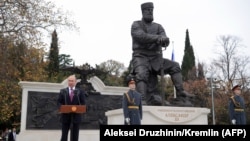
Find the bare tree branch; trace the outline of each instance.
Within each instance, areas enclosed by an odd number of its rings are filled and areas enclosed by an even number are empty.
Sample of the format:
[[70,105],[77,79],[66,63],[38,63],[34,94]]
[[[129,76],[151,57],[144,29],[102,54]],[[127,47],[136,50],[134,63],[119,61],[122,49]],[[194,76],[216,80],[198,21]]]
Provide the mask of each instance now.
[[76,26],[75,22],[70,20],[70,12],[65,12],[61,9],[57,8],[54,3],[43,0],[6,0],[0,7],[0,29],[1,27],[0,34],[2,35],[11,37],[16,40],[23,41],[33,44],[42,42],[42,35],[46,32],[51,32],[55,29],[65,28],[72,29],[77,31],[78,27]]
[[[239,52],[243,46],[241,43],[241,39],[235,36],[227,35],[223,35],[225,36],[220,36],[217,40],[218,45],[217,48],[218,52],[216,53],[219,54],[219,58],[214,60],[212,64],[220,71],[220,74],[227,83],[227,88],[230,89],[234,84],[235,83],[244,83],[244,78],[247,78],[247,69],[246,69],[249,65],[249,57],[245,57],[240,54]],[[236,78],[238,80],[240,77],[241,82],[238,81],[236,82]]]

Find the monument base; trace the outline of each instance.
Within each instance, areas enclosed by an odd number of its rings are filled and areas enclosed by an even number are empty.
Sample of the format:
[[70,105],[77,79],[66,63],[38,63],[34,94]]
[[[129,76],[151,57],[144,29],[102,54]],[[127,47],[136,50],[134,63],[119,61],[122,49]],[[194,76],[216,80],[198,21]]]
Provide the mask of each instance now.
[[[22,81],[19,83],[23,90],[22,94],[22,98],[21,125],[20,132],[17,136],[17,141],[59,141],[61,136],[60,123],[57,117],[58,110],[54,103],[60,90],[61,89],[67,87],[67,78],[61,83],[30,82]],[[94,89],[103,97],[96,97],[97,95],[90,95],[88,101],[92,104],[87,105],[88,107],[87,114],[91,115],[88,119],[94,119],[90,117],[95,117],[100,114],[94,114],[93,113],[101,112],[95,109],[102,109],[104,111],[100,113],[104,116],[101,119],[105,119],[105,124],[111,125],[112,124],[118,124],[123,125],[124,123],[123,111],[121,108],[121,104],[123,93],[127,91],[129,87],[123,87],[105,86],[103,82],[97,77],[93,77],[88,81],[93,85]],[[206,108],[185,107],[165,106],[148,106],[144,105],[143,108],[143,117],[142,124],[164,125],[171,124],[201,124],[205,125],[208,124],[207,116],[210,110]],[[94,129],[81,129],[79,135],[79,141],[99,141],[99,132],[98,128],[99,122],[95,124],[98,127]],[[56,122],[53,127],[58,127],[55,129],[49,128],[48,124],[52,124],[50,120]],[[104,106],[102,102],[99,103],[99,100],[106,100],[106,103],[113,103],[109,105],[105,104]],[[46,112],[46,114],[42,114],[43,118],[35,119],[30,117],[41,117],[41,112]],[[84,121],[83,126],[90,125],[88,121]],[[98,103],[93,105],[91,100],[96,101]],[[107,110],[107,106],[116,110]],[[29,111],[40,111],[33,113]],[[105,96],[113,96],[109,98]],[[42,103],[45,106],[41,106]],[[97,122],[99,119],[97,118],[96,118]]]
[[[208,124],[208,120],[207,115],[210,111],[210,110],[206,108],[186,107],[178,107],[158,106],[143,106],[143,117],[142,124],[149,125],[171,125],[169,124],[175,125],[179,124],[180,125],[206,125]],[[55,141],[59,141],[61,136],[61,130],[45,130],[41,131],[33,130],[25,130],[19,133],[16,140],[21,141],[50,141],[54,140]],[[115,110],[111,110],[105,113],[107,117],[108,121],[108,125],[115,125],[113,124],[123,125],[124,123],[123,110],[121,109],[117,109]],[[99,141],[99,130],[80,130],[79,137],[79,141],[85,140],[92,141]]]
[[[208,113],[210,113],[210,109],[206,108],[190,107],[181,107],[161,106],[143,106],[143,118],[141,124],[144,125],[142,124],[151,125],[149,124],[156,125],[171,125],[169,124],[178,125],[176,124],[183,125],[207,125],[208,123]],[[115,109],[117,110],[113,110],[106,112],[106,116],[108,117],[108,124],[124,124],[124,120],[123,113],[122,109]]]

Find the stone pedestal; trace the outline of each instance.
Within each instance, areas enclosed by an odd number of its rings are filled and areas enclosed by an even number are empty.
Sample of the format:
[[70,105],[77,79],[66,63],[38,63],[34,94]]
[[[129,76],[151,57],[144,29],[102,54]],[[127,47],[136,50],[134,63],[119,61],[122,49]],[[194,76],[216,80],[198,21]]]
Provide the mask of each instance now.
[[[142,125],[171,125],[169,124],[175,125],[179,124],[180,125],[207,125],[208,123],[208,116],[206,116],[210,113],[210,109],[205,108],[189,107],[179,107],[159,106],[143,106],[143,114]],[[108,124],[124,124],[124,120],[123,113],[122,109],[116,109],[118,110],[113,110],[106,112],[106,116],[108,117]]]

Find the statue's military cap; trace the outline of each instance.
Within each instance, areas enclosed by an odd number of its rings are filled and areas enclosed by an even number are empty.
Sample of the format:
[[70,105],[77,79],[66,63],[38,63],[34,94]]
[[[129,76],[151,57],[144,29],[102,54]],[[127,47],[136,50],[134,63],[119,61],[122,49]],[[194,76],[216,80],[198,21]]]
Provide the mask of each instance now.
[[141,8],[142,10],[146,8],[154,8],[153,3],[151,2],[148,2],[141,4]]

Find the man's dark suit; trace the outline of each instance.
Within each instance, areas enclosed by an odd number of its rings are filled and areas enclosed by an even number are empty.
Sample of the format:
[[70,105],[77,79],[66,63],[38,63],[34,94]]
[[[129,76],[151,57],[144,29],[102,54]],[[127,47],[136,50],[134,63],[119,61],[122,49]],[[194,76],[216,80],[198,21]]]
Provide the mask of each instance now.
[[11,131],[8,135],[8,141],[17,141],[15,140],[16,134],[16,132]]
[[[62,115],[61,113],[62,132],[62,134],[61,141],[67,141],[68,136],[68,132],[70,128],[71,123],[73,126],[72,128],[71,141],[78,141],[79,135],[79,129],[81,121],[82,115],[82,114],[73,113],[67,114],[63,113]],[[74,96],[72,102],[71,102],[69,94],[69,88],[67,87],[68,88],[61,89],[59,94],[58,101],[58,107],[60,107],[62,105],[85,105],[85,92],[79,89],[80,88],[75,88],[74,92]]]

